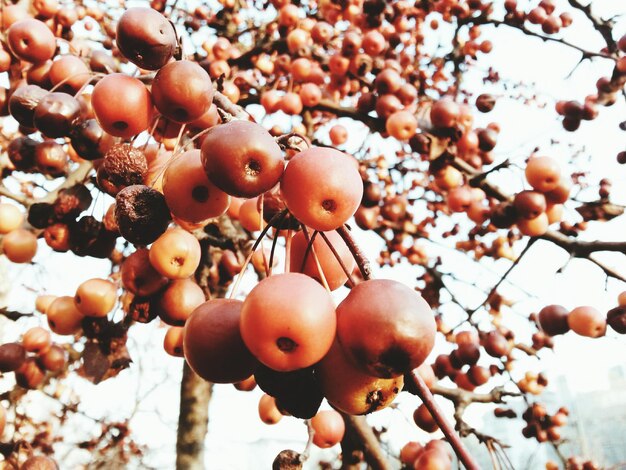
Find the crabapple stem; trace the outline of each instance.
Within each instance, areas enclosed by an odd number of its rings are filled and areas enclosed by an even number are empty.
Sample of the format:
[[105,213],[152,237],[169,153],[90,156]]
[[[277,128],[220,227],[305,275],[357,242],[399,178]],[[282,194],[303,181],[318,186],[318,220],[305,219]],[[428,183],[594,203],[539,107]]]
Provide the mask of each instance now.
[[[452,447],[460,462],[469,470],[477,470],[480,468],[463,444],[459,436],[448,422],[429,389],[421,377],[413,371],[406,375],[411,381],[417,393]],[[351,234],[345,225],[337,229],[337,233],[342,237],[353,256],[365,280],[371,279],[371,268],[368,260],[356,243]]]
[[336,229],[337,233],[341,236],[352,254],[362,275],[365,280],[369,280],[372,276],[372,272],[370,262],[360,248],[356,243],[349,230],[348,230],[345,225]]
[[410,377],[412,384],[415,388],[417,393],[439,427],[452,447],[460,462],[469,470],[477,470],[480,468],[469,453],[456,432],[448,422],[429,389],[421,376],[413,371],[406,377]]

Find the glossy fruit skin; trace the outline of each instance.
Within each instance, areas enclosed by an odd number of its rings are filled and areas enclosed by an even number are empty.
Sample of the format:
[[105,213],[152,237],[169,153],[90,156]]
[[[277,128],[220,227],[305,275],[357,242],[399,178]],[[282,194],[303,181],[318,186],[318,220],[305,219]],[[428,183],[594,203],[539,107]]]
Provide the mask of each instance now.
[[330,404],[336,409],[352,415],[364,415],[384,408],[390,405],[403,388],[404,382],[404,376],[388,379],[375,377],[365,374],[355,367],[345,354],[339,342],[335,340],[331,348],[324,358],[316,366],[316,375],[322,392]]
[[212,183],[223,191],[232,196],[249,198],[257,196],[273,188],[278,182],[284,171],[284,164],[282,152],[274,139],[261,125],[250,122],[238,120],[233,121],[213,127],[207,134],[202,145],[202,163],[209,179]]
[[39,103],[48,93],[48,91],[36,85],[32,85],[28,85],[20,86],[14,91],[9,99],[8,105],[8,109],[12,117],[17,120],[19,124],[28,127],[34,127],[33,121],[36,108]]
[[241,314],[241,335],[247,347],[260,362],[277,371],[290,371],[307,367],[317,363],[328,351],[333,341],[336,329],[336,318],[334,304],[328,292],[314,280],[303,274],[297,273],[288,273],[271,276],[258,283],[247,296]]
[[22,344],[27,351],[39,354],[43,352],[49,348],[51,343],[51,336],[49,331],[41,327],[33,327],[25,332],[22,339]]
[[315,432],[313,442],[315,445],[321,448],[329,448],[339,443],[342,439],[345,433],[345,424],[341,415],[336,410],[324,410],[319,412],[316,416],[311,419],[311,424]]
[[261,398],[259,402],[258,409],[259,416],[262,421],[266,424],[270,425],[277,424],[281,420],[283,416],[280,412],[276,405],[276,400],[268,394],[264,394]]
[[546,211],[546,198],[542,193],[535,191],[522,191],[515,196],[514,202],[514,206],[520,216],[526,219],[532,219],[538,217],[541,213]]
[[65,93],[54,92],[48,94],[42,98],[36,107],[33,122],[36,128],[47,137],[52,138],[58,138],[68,136],[74,123],[80,116],[80,104],[77,99],[72,96]]
[[154,269],[149,260],[149,254],[147,249],[139,249],[127,257],[121,268],[121,278],[123,287],[137,296],[144,297],[154,294],[167,285],[168,280]]
[[418,457],[414,463],[414,469],[419,470],[452,470],[452,465],[448,456],[438,450],[432,449],[434,450],[427,450]]
[[186,322],[183,342],[184,346],[185,358],[190,366],[198,375],[206,380],[217,383],[235,383],[248,378],[252,373],[256,361],[243,342],[240,331],[240,320],[243,303],[239,300],[229,299],[213,299],[202,304],[196,308]]
[[182,279],[190,277],[195,271],[199,264],[201,255],[200,245],[197,239],[190,233],[180,228],[172,228],[159,237],[152,245],[149,252],[150,264],[161,274],[170,279]]
[[26,350],[20,343],[6,343],[1,345],[0,346],[0,373],[12,372],[20,368],[26,359]]
[[432,416],[430,412],[423,403],[413,412],[413,418],[417,426],[423,430],[430,433],[435,432],[439,427]]
[[62,369],[65,365],[67,359],[65,350],[61,347],[53,343],[45,353],[41,354],[37,360],[39,366],[48,371],[53,372],[57,372]]
[[157,313],[163,322],[172,326],[183,326],[188,318],[195,309],[206,301],[205,295],[201,287],[194,281],[190,279],[173,280],[164,291],[159,296],[156,302],[152,305],[157,309]]
[[622,334],[626,334],[626,305],[621,305],[612,309],[607,312],[607,322],[609,326],[618,333]]
[[37,63],[43,62],[52,58],[56,48],[56,41],[54,35],[47,25],[41,21],[31,18],[26,18],[12,24],[7,33],[7,41],[10,48],[17,57],[28,62]]
[[16,263],[28,263],[34,258],[37,252],[37,238],[31,231],[24,229],[16,229],[5,235],[0,245],[4,253],[11,262]]
[[152,99],[150,93],[142,82],[129,76],[117,73],[108,75],[101,79],[95,86],[93,90],[91,100],[96,119],[104,131],[114,136],[127,139],[147,129],[152,117]]
[[[331,291],[336,289],[344,285],[348,278],[329,246],[319,232],[313,242],[313,248],[318,259],[325,279]],[[307,252],[308,242],[302,230],[293,236],[291,242],[290,272],[301,272],[315,279],[322,283],[313,252],[310,249],[307,256]],[[356,265],[354,258],[340,235],[335,232],[326,232],[325,235],[343,262],[348,272],[351,273]]]
[[18,207],[12,204],[4,203],[0,203],[0,234],[6,234],[20,227],[24,219],[24,217],[22,213]]
[[570,328],[576,333],[580,335],[595,338],[602,336],[606,333],[606,316],[593,307],[587,306],[582,306],[573,309],[568,316],[568,323]]
[[74,298],[70,296],[61,296],[54,300],[47,310],[46,314],[50,328],[55,333],[61,335],[71,335],[76,333],[81,329],[83,316],[77,308],[74,302]]
[[49,72],[49,78],[53,86],[63,83],[58,90],[65,91],[73,94],[77,92],[90,80],[91,76],[89,68],[81,58],[71,55],[65,55],[54,61],[50,67]]
[[190,150],[173,159],[169,164],[163,175],[163,192],[167,203],[173,216],[188,222],[197,223],[221,215],[228,209],[230,202],[230,196],[218,188],[208,179],[202,164],[200,150]]
[[565,308],[559,305],[549,305],[541,309],[541,310],[538,314],[538,320],[544,332],[551,336],[554,336],[567,333],[570,328],[568,324],[568,317],[569,311]]
[[166,64],[176,51],[178,44],[174,27],[163,15],[151,8],[136,7],[127,9],[118,21],[116,39],[118,47],[125,57],[139,67],[148,70],[158,70]]
[[281,191],[285,202],[290,211],[299,221],[315,230],[324,231],[334,230],[342,226],[357,210],[363,195],[363,183],[358,171],[356,160],[343,152],[330,148],[312,147],[293,156],[288,164],[280,184]]
[[156,107],[162,114],[175,122],[182,123],[187,123],[197,120],[207,112],[212,102],[214,90],[209,75],[201,66],[194,62],[183,60],[168,63],[159,70],[154,79],[151,90],[153,100]]
[[174,357],[184,357],[184,327],[170,326],[168,329],[164,338],[164,349],[166,353]]
[[70,132],[70,138],[72,147],[79,157],[90,161],[99,159],[104,157],[107,152],[114,144],[114,137],[106,133],[101,127],[96,119],[88,119],[83,121],[75,122]]
[[58,470],[58,466],[56,462],[52,459],[48,457],[44,456],[32,456],[25,461],[20,468],[20,470]]
[[529,158],[525,171],[526,179],[533,188],[541,192],[548,192],[557,188],[560,182],[560,168],[556,160],[550,157],[539,157],[541,156]]
[[337,309],[337,336],[343,349],[356,366],[364,372],[374,376],[386,378],[395,377],[405,374],[422,364],[433,348],[436,330],[434,316],[428,304],[418,293],[401,283],[391,280],[377,279],[362,282],[353,288]]
[[75,303],[78,309],[84,316],[95,317],[106,317],[113,309],[117,301],[117,287],[110,280],[94,278],[83,282],[78,288],[74,297]]

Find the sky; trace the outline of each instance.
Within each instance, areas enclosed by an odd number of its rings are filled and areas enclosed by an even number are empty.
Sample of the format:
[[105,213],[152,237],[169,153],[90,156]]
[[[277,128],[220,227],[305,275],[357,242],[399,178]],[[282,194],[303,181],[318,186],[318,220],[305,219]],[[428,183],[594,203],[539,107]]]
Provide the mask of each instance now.
[[[565,80],[579,60],[579,54],[563,46],[526,37],[511,29],[483,27],[484,36],[493,40],[492,54],[480,56],[474,71],[468,73],[464,79],[469,89],[500,93],[501,87],[482,85],[482,74],[492,65],[504,79],[533,85],[522,90],[537,90],[537,103],[526,106],[506,97],[501,97],[492,113],[475,115],[477,126],[496,120],[502,124],[496,160],[507,158],[522,164],[534,147],[565,162],[574,149],[585,148],[578,158],[578,166],[593,172],[592,184],[608,174],[613,182],[612,201],[626,205],[626,166],[617,164],[615,158],[626,142],[625,134],[616,127],[626,116],[626,105],[622,98],[614,107],[602,108],[597,120],[584,123],[575,134],[564,133],[553,109],[554,99],[582,99],[595,89],[595,82],[601,75],[610,73],[610,62],[602,60],[585,61]],[[149,463],[159,468],[171,468],[174,455],[181,359],[168,357],[160,347],[165,330],[155,323],[131,329],[134,364],[116,378],[94,386],[80,379],[72,379],[63,393],[80,395],[80,409],[97,420],[101,416],[124,418],[135,409],[132,426],[139,440],[150,447]],[[626,286],[614,280],[606,282],[603,273],[589,262],[576,259],[569,261],[564,251],[546,242],[539,242],[511,274],[500,290],[507,297],[519,301],[506,314],[505,324],[529,337],[526,317],[548,303],[558,303],[570,308],[581,305],[592,305],[604,311],[616,306],[616,297]],[[210,409],[209,435],[207,441],[207,468],[241,470],[267,468],[277,452],[288,447],[301,450],[307,437],[304,423],[289,417],[272,427],[261,424],[256,411],[260,391],[239,393],[231,386],[216,386]],[[626,342],[611,331],[606,338],[595,340],[578,337],[572,333],[556,339],[554,352],[541,352],[541,362],[520,355],[520,366],[547,372],[549,377],[566,376],[571,388],[580,392],[605,389],[608,385],[607,372],[614,364],[622,364],[626,353]],[[29,268],[15,267],[0,257],[0,286],[12,286],[7,300],[12,307],[30,310],[35,299],[27,287],[45,288],[50,294],[71,295],[83,278],[106,275],[108,263],[52,253],[42,245],[34,275]],[[398,450],[409,438],[423,441],[428,438],[411,423],[411,413],[420,401],[415,397],[402,395],[396,403],[401,412],[386,409],[369,417],[371,423],[388,427],[387,439],[392,450]],[[448,250],[427,242],[428,255],[445,254],[444,268],[470,283],[493,284],[509,264],[506,260],[491,261],[483,260],[479,269]],[[574,24],[562,34],[564,38],[593,50],[602,46],[601,38],[592,30],[583,26],[579,12],[574,12]],[[626,218],[621,217],[605,224],[593,224],[581,237],[585,239],[622,240],[626,231]],[[626,15],[626,4],[615,0],[594,0],[593,9],[599,15]],[[79,416],[69,424],[68,442],[99,426],[97,421]],[[509,194],[521,189],[523,182],[514,171],[504,171],[493,179]],[[481,304],[484,294],[455,281],[449,280],[469,307]],[[13,341],[23,328],[0,319],[0,340]],[[626,257],[604,253],[597,258],[626,273]],[[468,409],[467,422],[480,424],[486,409],[477,405]],[[413,274],[410,270],[382,271],[379,276],[406,280]],[[426,36],[430,45],[446,42],[446,27]],[[362,236],[364,247],[375,257],[380,244],[374,237]],[[353,129],[346,151],[354,150],[360,142],[359,129]],[[86,456],[75,450],[65,455],[66,463],[79,461]],[[338,449],[314,454],[314,458],[333,458]],[[451,348],[439,340],[432,357]],[[622,16],[615,29],[618,34],[626,32],[626,22]],[[595,188],[579,195],[580,199],[593,200]],[[521,286],[532,294],[531,298],[514,286]],[[47,409],[35,407],[44,419]],[[557,0],[557,7],[562,9],[567,1]],[[551,138],[559,140],[562,144],[550,145]],[[455,317],[452,307],[446,306],[450,316]],[[41,323],[41,318],[35,318],[29,324]],[[453,220],[461,221],[464,216],[454,215]],[[570,207],[567,216],[576,217]],[[446,400],[439,400],[451,412]],[[493,381],[483,388],[488,389],[497,382]],[[135,397],[142,398],[136,408]]]

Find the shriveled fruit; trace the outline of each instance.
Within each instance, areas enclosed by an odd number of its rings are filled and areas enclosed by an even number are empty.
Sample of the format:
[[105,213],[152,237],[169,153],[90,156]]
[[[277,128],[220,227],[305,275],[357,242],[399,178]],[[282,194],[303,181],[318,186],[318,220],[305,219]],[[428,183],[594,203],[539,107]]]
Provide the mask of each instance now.
[[172,228],[159,237],[152,245],[149,252],[150,262],[155,269],[164,276],[170,279],[182,279],[187,278],[193,274],[200,263],[201,251],[200,245],[196,237],[185,230],[178,228]]
[[145,176],[148,170],[148,166],[145,154],[140,149],[124,143],[125,144],[115,144],[105,154],[102,164],[98,167],[97,176],[98,186],[108,194],[114,196],[121,190],[128,186],[133,185],[142,184]]
[[312,147],[291,157],[283,176],[280,187],[285,202],[291,213],[302,223],[316,230],[323,231],[330,231],[339,228],[356,212],[363,195],[363,184],[358,169],[356,160],[347,154],[331,148]]
[[256,361],[242,340],[240,329],[240,323],[241,311],[243,303],[237,300],[223,299],[215,299],[204,303],[194,310],[185,325],[185,336],[184,343],[186,360],[192,369],[201,377],[209,381],[219,383],[232,383],[242,381],[251,375]]
[[75,303],[78,309],[84,316],[95,317],[106,317],[113,309],[117,301],[117,286],[112,282],[105,279],[94,278],[83,282],[78,288],[74,297]]
[[138,245],[147,245],[155,241],[159,236],[165,232],[170,221],[170,214],[164,196],[159,192],[145,185],[132,185],[121,190],[116,197],[115,213],[120,233],[126,240]]
[[362,282],[353,288],[337,309],[337,336],[343,348],[353,363],[365,373],[379,377],[396,377],[409,372],[420,365],[430,353],[434,345],[436,326],[433,313],[424,299],[415,291],[396,281],[380,279]]
[[304,368],[316,363],[328,352],[334,338],[336,327],[335,309],[332,299],[326,290],[312,279],[305,275],[297,273],[288,273],[268,277],[255,286],[245,300],[241,314],[241,335],[246,345],[259,361],[271,368],[280,371],[288,371]]

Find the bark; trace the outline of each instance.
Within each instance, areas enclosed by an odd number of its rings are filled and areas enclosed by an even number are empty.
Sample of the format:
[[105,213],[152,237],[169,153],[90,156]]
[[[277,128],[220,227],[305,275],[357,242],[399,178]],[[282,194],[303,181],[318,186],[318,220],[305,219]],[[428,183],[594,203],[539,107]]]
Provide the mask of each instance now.
[[177,454],[176,465],[176,470],[204,470],[204,443],[207,432],[208,422],[208,410],[213,384],[202,379],[193,372],[188,365],[184,362],[181,386],[179,418],[176,449]]

